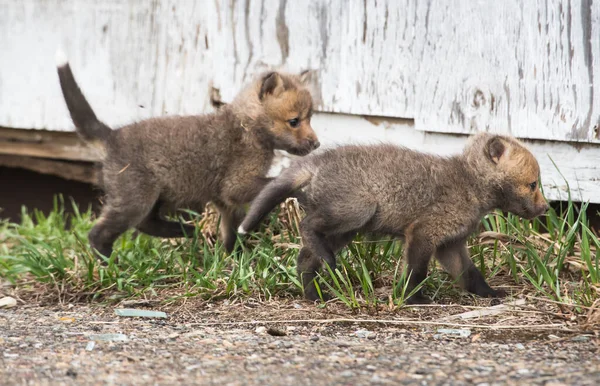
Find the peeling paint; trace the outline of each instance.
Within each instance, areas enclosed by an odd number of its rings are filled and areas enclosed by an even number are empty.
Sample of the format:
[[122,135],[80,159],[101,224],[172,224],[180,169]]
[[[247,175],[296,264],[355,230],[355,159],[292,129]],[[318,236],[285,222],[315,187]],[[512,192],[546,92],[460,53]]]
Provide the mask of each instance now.
[[280,49],[282,58],[281,63],[285,64],[289,55],[289,30],[286,24],[285,13],[287,2],[287,0],[281,0],[279,5],[279,9],[278,14],[276,20],[276,30],[277,40],[279,44]]

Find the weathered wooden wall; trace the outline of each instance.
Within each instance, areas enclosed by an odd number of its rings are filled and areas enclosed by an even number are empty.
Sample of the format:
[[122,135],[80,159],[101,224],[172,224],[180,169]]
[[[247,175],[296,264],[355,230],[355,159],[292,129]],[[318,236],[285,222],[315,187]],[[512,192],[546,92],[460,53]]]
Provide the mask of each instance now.
[[67,49],[77,77],[100,115],[110,123],[117,124],[138,118],[169,113],[195,113],[209,111],[209,89],[218,87],[224,100],[230,100],[243,83],[263,69],[281,67],[293,71],[309,68],[317,70],[321,111],[363,115],[415,118],[417,130],[464,133],[482,130],[506,131],[521,137],[559,140],[600,142],[598,130],[600,111],[600,2],[591,0],[484,0],[330,0],[296,1],[287,0],[145,1],[102,0],[93,2],[70,0],[0,0],[0,126],[62,130],[71,128],[54,74],[53,55],[58,45]]
[[[542,167],[542,180],[549,199],[566,199],[568,183],[576,200],[600,202],[600,0],[225,0],[187,1],[165,0],[142,1],[134,0],[0,0],[0,127],[68,131],[74,130],[60,92],[54,65],[54,53],[60,45],[68,54],[77,79],[100,118],[114,126],[150,116],[169,114],[192,114],[210,111],[211,88],[218,89],[223,100],[230,101],[240,87],[254,75],[271,67],[293,71],[316,70],[315,96],[320,104],[313,125],[325,145],[385,140],[440,154],[458,152],[466,137],[454,135],[486,130],[540,140],[530,144]],[[23,156],[91,160],[95,157],[71,138],[34,132],[22,143],[26,130],[3,129],[0,139],[0,154],[18,154]]]

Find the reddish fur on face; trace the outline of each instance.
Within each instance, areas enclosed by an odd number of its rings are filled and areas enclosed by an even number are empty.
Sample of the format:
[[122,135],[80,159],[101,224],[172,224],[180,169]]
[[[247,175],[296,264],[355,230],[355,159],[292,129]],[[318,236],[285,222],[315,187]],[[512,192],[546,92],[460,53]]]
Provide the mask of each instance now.
[[513,195],[508,209],[526,218],[533,218],[545,212],[549,208],[543,196],[538,183],[540,174],[539,164],[533,155],[520,142],[515,139],[502,139],[505,146],[505,151],[499,159],[497,168],[507,174],[507,179],[512,186]]
[[[306,154],[319,146],[317,136],[310,123],[312,115],[312,98],[307,89],[299,88],[294,79],[291,78],[277,87],[271,95],[267,95],[264,100],[264,107],[266,115],[271,119],[273,123],[271,131],[283,148],[293,154],[302,155]],[[289,120],[298,119],[299,123],[296,127],[292,127]],[[284,88],[286,82],[289,89]]]

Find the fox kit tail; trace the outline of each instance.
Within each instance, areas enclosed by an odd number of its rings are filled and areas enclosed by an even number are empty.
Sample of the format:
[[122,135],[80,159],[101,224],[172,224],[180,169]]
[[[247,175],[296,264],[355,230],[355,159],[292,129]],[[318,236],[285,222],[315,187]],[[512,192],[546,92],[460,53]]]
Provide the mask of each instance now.
[[257,227],[264,217],[280,203],[289,197],[293,195],[295,191],[305,186],[311,181],[313,174],[308,170],[304,168],[294,168],[292,167],[266,185],[253,201],[248,212],[238,230],[238,233],[245,234]]
[[112,131],[109,127],[98,119],[80,89],[74,77],[66,57],[62,51],[57,51],[56,56],[56,62],[59,79],[64,98],[77,132],[83,140],[91,142],[100,140],[103,141],[109,137]]

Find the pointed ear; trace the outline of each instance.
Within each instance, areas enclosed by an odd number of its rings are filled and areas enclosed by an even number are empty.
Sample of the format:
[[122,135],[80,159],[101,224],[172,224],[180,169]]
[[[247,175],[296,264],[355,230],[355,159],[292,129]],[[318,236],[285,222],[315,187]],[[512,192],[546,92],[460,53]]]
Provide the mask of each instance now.
[[507,149],[506,145],[502,139],[498,137],[494,137],[488,141],[487,146],[487,150],[488,156],[494,164],[498,164],[500,160],[505,154]]
[[311,79],[316,73],[316,71],[314,70],[303,70],[299,75],[299,81],[304,85],[308,85],[311,80]]
[[259,95],[260,100],[263,100],[266,95],[277,95],[283,91],[283,81],[280,75],[276,72],[271,72],[264,76],[263,79]]

